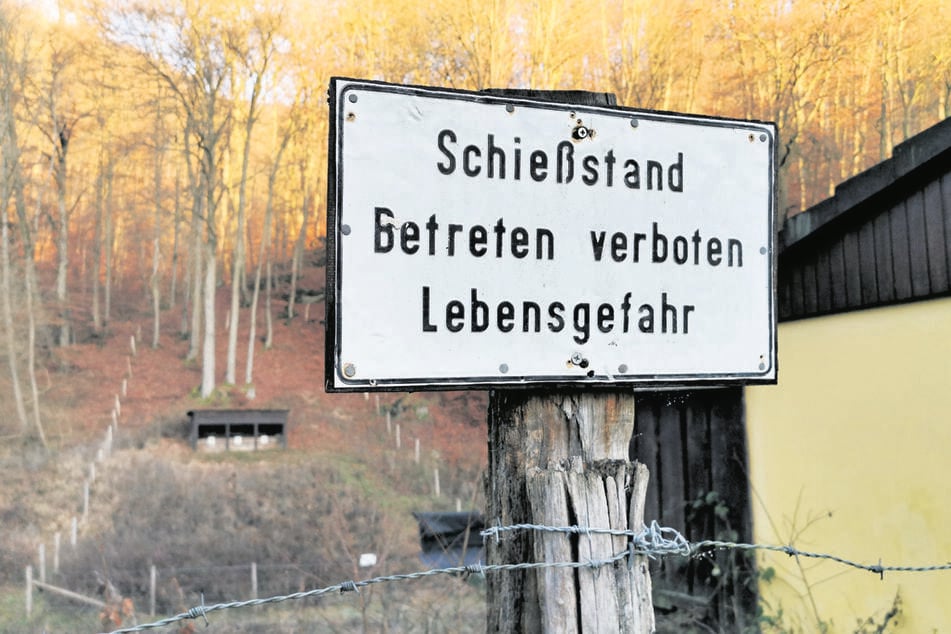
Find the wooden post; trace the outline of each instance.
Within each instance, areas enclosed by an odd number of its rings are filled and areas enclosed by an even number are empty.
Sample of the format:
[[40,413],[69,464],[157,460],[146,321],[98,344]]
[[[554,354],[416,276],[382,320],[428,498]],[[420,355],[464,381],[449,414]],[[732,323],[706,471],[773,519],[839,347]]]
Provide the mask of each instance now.
[[440,485],[439,470],[437,466],[434,470],[434,497],[440,497]]
[[387,433],[390,434],[392,433],[391,416],[391,412],[387,409],[386,416],[386,423]]
[[156,612],[156,597],[157,575],[157,570],[154,564],[150,566],[150,587],[149,594],[150,616],[154,616]]
[[[503,525],[523,524],[640,530],[643,526],[643,510],[648,474],[644,466],[628,460],[628,448],[634,425],[634,393],[588,392],[580,390],[547,393],[494,391],[489,398],[489,471],[487,497],[487,522]],[[632,562],[624,560],[594,569],[545,568],[504,572],[488,576],[488,632],[533,634],[564,631],[565,624],[578,624],[572,629],[580,634],[617,632],[635,634],[653,632],[654,624],[649,575],[643,556]],[[629,539],[625,536],[509,532],[486,540],[488,564],[537,562],[604,561],[626,550]]]
[[397,449],[401,449],[401,426],[397,423],[395,426],[395,444]]
[[32,616],[33,596],[33,571],[32,566],[27,565],[25,569],[25,578],[26,582],[25,593],[25,611],[28,619]]
[[418,437],[414,440],[414,461],[417,466],[420,462],[420,441]]
[[38,562],[39,580],[44,583],[46,582],[46,553],[45,544],[40,543],[38,547]]
[[60,568],[60,556],[61,540],[61,536],[60,532],[56,532],[54,536],[53,569],[54,576],[59,574]]
[[89,481],[84,482],[83,497],[83,503],[82,518],[83,524],[87,522],[89,510],[90,492],[90,488]]
[[121,384],[121,389],[120,391],[123,398],[127,396],[128,383],[128,379],[127,378],[123,378]]
[[251,562],[251,599],[258,599],[258,574],[256,562]]
[[70,544],[74,549],[77,545],[78,535],[78,520],[76,516],[73,516],[71,521]]

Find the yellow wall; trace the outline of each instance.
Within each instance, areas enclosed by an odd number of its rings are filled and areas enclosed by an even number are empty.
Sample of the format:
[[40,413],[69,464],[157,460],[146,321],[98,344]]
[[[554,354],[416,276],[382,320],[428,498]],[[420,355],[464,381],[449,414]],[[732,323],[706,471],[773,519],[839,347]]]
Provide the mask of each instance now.
[[[951,562],[951,299],[941,299],[780,324],[779,331],[779,384],[746,389],[746,408],[755,541],[788,544],[801,549],[832,553],[864,563],[891,565],[927,565]],[[778,579],[760,586],[765,600],[784,609],[784,623],[817,632],[816,612],[821,620],[833,622],[832,632],[854,632],[856,620],[872,616],[879,622],[899,591],[902,601],[901,632],[951,632],[951,571],[886,574],[883,582],[873,573],[844,568],[836,563],[802,559],[803,571],[787,555],[771,554],[760,559],[760,566],[774,566]]]

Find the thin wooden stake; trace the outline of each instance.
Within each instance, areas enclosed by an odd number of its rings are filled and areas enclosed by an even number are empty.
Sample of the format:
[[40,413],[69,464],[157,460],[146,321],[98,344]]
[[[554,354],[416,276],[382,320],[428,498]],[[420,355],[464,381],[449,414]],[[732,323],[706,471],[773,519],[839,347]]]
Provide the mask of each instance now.
[[128,380],[127,378],[123,378],[121,384],[121,395],[124,399],[127,395],[128,384]]
[[89,508],[90,494],[90,485],[89,481],[84,482],[83,499],[82,522],[83,520],[84,525],[88,519]]
[[54,575],[58,575],[60,571],[60,559],[61,539],[61,535],[59,531],[54,534],[53,568]]
[[38,560],[39,580],[44,583],[46,582],[46,553],[45,544],[40,543],[38,547]]
[[149,594],[150,616],[154,616],[156,613],[156,597],[157,575],[157,570],[154,564],[150,566],[150,586]]
[[252,599],[258,599],[258,573],[257,566],[256,562],[251,562],[251,595]]
[[401,449],[401,426],[397,423],[395,426],[395,444],[397,449]]
[[75,516],[73,516],[71,521],[70,544],[74,549],[77,545],[78,537],[78,518]]
[[127,377],[130,378],[133,376],[132,366],[131,361],[131,357],[127,355],[126,358],[127,373]]
[[420,463],[420,442],[419,438],[415,438],[414,447],[414,460],[417,465]]
[[441,493],[440,492],[440,482],[439,471],[438,467],[433,469],[434,479],[434,497],[440,497]]
[[25,593],[25,611],[28,619],[31,617],[33,604],[33,571],[32,566],[25,566],[25,578],[26,582]]

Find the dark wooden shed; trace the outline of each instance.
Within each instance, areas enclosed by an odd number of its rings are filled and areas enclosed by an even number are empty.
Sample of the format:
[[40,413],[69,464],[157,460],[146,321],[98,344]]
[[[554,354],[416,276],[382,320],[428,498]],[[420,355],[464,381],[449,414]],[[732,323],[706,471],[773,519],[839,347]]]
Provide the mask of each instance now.
[[288,410],[266,409],[208,409],[189,411],[189,437],[192,448],[210,451],[255,450],[278,447],[286,448]]

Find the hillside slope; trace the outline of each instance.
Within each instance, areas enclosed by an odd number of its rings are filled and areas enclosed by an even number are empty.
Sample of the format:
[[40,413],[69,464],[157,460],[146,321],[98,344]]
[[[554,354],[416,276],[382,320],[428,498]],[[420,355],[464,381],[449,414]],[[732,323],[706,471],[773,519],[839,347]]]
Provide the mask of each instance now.
[[[318,584],[330,584],[361,575],[352,562],[363,548],[386,550],[388,572],[405,572],[420,568],[413,511],[481,507],[481,472],[486,462],[484,393],[402,393],[327,395],[323,390],[324,305],[299,306],[296,318],[285,320],[286,302],[274,301],[274,347],[263,351],[263,314],[259,314],[252,399],[246,386],[221,386],[210,400],[197,399],[201,371],[196,363],[184,361],[188,343],[178,334],[181,306],[164,311],[160,345],[153,349],[146,340],[152,329],[151,316],[141,311],[111,323],[107,337],[57,350],[41,376],[43,418],[52,451],[46,455],[37,444],[12,435],[0,453],[0,473],[8,484],[0,494],[0,581],[4,595],[22,595],[22,570],[35,563],[39,543],[51,553],[56,532],[66,544],[74,517],[80,517],[77,547],[63,547],[61,570],[52,581],[95,595],[98,577],[105,576],[140,606],[145,602],[144,573],[150,564],[160,568],[159,611],[191,606],[198,599],[196,583],[212,590],[210,577],[180,572],[190,566],[221,577],[220,566],[284,566],[283,581],[262,581],[261,593]],[[193,453],[186,443],[186,411],[204,407],[289,408],[288,451],[222,454]],[[226,349],[227,289],[221,289],[218,308],[218,377],[223,377]],[[243,378],[248,336],[248,311],[242,308],[238,342],[238,376]],[[113,453],[101,461],[96,457],[117,408],[118,424]],[[323,269],[307,267],[300,288],[323,288]],[[16,622],[20,603],[0,602],[0,627]],[[70,615],[78,607],[53,599],[45,615]],[[219,585],[220,596],[233,600],[246,582]],[[89,516],[82,522],[84,482],[90,487]],[[307,536],[326,535],[317,548]],[[275,298],[288,291],[278,287]]]

